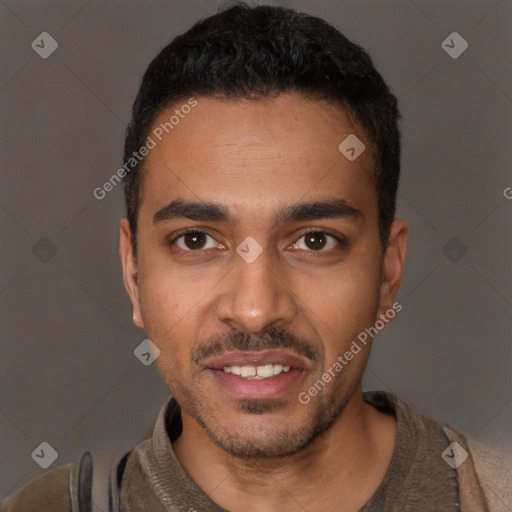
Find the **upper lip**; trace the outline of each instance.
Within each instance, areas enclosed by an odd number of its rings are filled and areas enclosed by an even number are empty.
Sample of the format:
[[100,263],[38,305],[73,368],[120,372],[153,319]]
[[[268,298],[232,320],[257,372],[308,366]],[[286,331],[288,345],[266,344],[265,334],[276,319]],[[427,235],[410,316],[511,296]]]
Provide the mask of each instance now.
[[268,349],[259,351],[229,351],[219,356],[208,359],[204,367],[219,370],[231,366],[259,366],[269,364],[280,364],[284,366],[288,366],[292,368],[305,370],[308,366],[305,360],[298,356],[282,351],[274,349]]

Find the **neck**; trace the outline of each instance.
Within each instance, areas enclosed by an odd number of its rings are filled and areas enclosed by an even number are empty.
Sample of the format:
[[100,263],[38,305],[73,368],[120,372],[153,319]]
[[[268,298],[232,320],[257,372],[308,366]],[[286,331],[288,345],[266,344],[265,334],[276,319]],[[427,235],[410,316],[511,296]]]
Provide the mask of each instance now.
[[383,413],[363,401],[361,387],[353,395],[333,425],[304,449],[292,455],[275,459],[244,459],[231,456],[216,445],[193,419],[185,414],[182,415],[183,429],[181,436],[174,442],[174,450],[178,460],[195,483],[214,501],[226,509],[233,511],[243,510],[247,512],[297,510],[298,504],[307,510],[333,509],[341,503],[345,512],[358,511],[369,500],[382,481],[392,456],[396,435],[396,418]]

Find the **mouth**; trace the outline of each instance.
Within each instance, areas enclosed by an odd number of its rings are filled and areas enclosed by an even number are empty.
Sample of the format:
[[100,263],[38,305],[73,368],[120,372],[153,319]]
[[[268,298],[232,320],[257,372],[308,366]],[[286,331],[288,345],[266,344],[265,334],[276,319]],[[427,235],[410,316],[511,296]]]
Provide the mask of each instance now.
[[205,366],[223,390],[234,398],[246,400],[267,400],[281,396],[288,392],[303,379],[309,367],[308,362],[297,356],[278,350],[264,350],[262,351],[245,351],[227,352],[220,356],[209,360]]

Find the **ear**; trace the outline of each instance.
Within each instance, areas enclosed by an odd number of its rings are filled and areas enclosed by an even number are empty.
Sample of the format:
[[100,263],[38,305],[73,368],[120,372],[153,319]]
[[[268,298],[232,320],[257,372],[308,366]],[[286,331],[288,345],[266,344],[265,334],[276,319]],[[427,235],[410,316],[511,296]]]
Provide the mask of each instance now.
[[402,219],[395,219],[392,224],[388,241],[383,259],[382,268],[382,278],[380,292],[379,310],[377,314],[382,314],[391,309],[401,284],[404,268],[407,246],[407,240],[408,228],[406,222]]
[[131,230],[127,219],[123,218],[120,222],[120,255],[122,264],[124,284],[132,303],[133,311],[133,322],[139,327],[144,328],[144,324],[141,313],[139,289],[139,279],[137,273],[137,262],[133,247]]

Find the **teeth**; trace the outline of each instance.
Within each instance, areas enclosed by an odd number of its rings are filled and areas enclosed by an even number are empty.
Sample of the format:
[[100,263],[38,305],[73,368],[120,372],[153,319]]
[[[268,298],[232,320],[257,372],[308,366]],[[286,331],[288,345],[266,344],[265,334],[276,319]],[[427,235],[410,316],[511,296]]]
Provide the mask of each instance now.
[[267,365],[253,366],[228,366],[223,368],[224,373],[229,373],[246,378],[260,379],[265,378],[269,378],[278,375],[283,372],[289,372],[291,368],[290,366],[284,366],[280,364],[265,364]]
[[255,377],[257,372],[255,367],[248,366],[245,366],[241,367],[241,376],[244,377]]
[[276,375],[277,375],[283,371],[283,366],[279,364],[275,364],[274,366],[273,364],[273,374]]
[[273,365],[271,364],[266,364],[268,365],[258,366],[257,368],[257,372],[256,372],[259,377],[272,377],[274,374],[273,369]]

